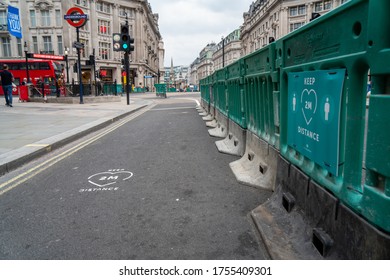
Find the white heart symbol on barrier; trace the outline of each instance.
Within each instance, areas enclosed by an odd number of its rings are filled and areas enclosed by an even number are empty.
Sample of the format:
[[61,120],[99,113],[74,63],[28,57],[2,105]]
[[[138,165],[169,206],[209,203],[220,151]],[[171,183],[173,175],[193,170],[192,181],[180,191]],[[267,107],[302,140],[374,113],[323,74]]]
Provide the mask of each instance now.
[[112,172],[107,171],[109,172],[104,172],[98,173],[93,175],[88,178],[89,183],[99,187],[106,187],[110,185],[112,185],[118,182],[119,181],[125,181],[129,179],[133,176],[133,173],[128,171]]
[[316,112],[317,108],[317,96],[316,91],[312,89],[309,91],[308,89],[304,89],[302,93],[301,98],[302,112],[306,123],[308,126],[311,122]]

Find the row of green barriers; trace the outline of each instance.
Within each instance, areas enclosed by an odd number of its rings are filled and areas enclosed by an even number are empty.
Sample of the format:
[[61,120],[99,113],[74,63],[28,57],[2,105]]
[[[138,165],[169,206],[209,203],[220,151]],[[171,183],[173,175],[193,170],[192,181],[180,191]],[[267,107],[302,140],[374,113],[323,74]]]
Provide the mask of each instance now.
[[[260,141],[278,152],[279,156],[275,178],[274,194],[279,196],[284,208],[289,212],[296,206],[305,212],[313,231],[312,242],[323,257],[338,258],[390,258],[390,130],[390,32],[390,0],[351,0],[290,34],[214,73],[200,82],[202,105],[208,112],[215,110],[226,116],[232,122]],[[366,108],[367,82],[371,82],[370,106]],[[348,250],[337,242],[354,242]]]

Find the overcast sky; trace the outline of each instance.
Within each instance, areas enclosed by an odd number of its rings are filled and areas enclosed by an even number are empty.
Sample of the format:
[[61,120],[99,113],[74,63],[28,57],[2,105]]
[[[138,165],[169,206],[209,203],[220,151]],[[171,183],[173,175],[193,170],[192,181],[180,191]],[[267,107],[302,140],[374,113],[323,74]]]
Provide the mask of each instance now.
[[153,13],[159,13],[159,29],[164,42],[165,52],[165,66],[170,66],[172,57],[175,66],[181,65],[188,66],[198,57],[200,52],[208,43],[212,42],[219,43],[222,36],[226,36],[243,24],[243,13],[248,11],[253,0],[148,0],[152,7]]

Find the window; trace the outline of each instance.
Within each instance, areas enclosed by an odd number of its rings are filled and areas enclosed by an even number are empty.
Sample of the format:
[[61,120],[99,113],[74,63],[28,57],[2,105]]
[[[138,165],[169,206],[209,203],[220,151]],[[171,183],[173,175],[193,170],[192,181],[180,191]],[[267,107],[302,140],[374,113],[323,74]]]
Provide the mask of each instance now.
[[56,26],[62,26],[62,22],[61,11],[59,10],[55,10],[56,22]]
[[298,14],[298,10],[297,7],[291,7],[290,6],[289,11],[290,16],[296,16]]
[[38,40],[36,36],[32,36],[33,46],[33,51],[34,53],[38,53]]
[[324,10],[330,10],[332,7],[332,2],[329,0],[328,1],[324,1]]
[[86,0],[74,0],[74,3],[81,6],[88,7],[88,1]]
[[41,13],[41,26],[49,26],[51,25],[50,20],[50,14],[49,10],[42,10]]
[[64,50],[63,45],[62,36],[57,36],[58,52],[58,54],[62,55]]
[[31,27],[36,27],[36,14],[35,10],[30,10],[30,23]]
[[0,11],[0,25],[7,25],[7,15],[6,11]]
[[306,6],[304,5],[299,5],[301,6],[290,7],[289,10],[290,16],[292,16],[305,15],[306,13]]
[[110,22],[105,20],[98,20],[98,34],[111,35],[110,24]]
[[111,8],[109,3],[102,2],[98,2],[97,1],[96,6],[97,11],[108,13],[112,12],[111,11]]
[[306,23],[304,22],[299,22],[295,23],[291,23],[290,26],[290,32],[291,32],[301,27]]
[[119,10],[119,15],[123,17],[133,18],[136,16],[134,16],[135,14],[134,9],[124,8],[126,7],[121,7]]
[[298,13],[299,15],[303,15],[306,14],[306,6],[304,5],[302,5],[298,7]]
[[319,12],[328,10],[332,9],[332,2],[331,0],[328,0],[324,1],[316,2],[314,6],[314,10],[315,12]]
[[107,60],[111,59],[110,55],[111,45],[110,43],[100,42],[99,43],[99,55],[103,60]]
[[43,40],[44,52],[47,53],[51,53],[53,50],[51,36],[43,36]]
[[6,37],[3,37],[2,40],[3,52],[3,56],[6,57],[11,57],[11,47],[10,38]]
[[22,42],[20,38],[17,38],[17,44],[18,56],[23,56]]

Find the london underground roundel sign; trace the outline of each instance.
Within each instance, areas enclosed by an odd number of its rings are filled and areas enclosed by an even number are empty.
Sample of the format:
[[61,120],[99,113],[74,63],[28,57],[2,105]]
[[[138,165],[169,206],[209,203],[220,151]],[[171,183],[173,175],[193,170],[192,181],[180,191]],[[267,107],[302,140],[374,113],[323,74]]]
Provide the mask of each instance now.
[[88,19],[88,15],[83,12],[81,8],[75,7],[71,7],[67,12],[65,16],[64,14],[64,19],[67,20],[68,23],[74,27],[79,28],[85,25]]

